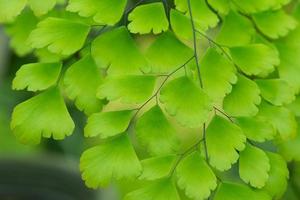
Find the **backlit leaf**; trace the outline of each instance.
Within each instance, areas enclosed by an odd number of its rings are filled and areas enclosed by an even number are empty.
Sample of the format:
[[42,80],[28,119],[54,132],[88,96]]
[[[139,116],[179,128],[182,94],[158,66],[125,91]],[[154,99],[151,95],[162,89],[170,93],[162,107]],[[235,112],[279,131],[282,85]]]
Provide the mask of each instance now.
[[242,129],[244,134],[245,134],[248,139],[258,142],[265,142],[263,141],[274,139],[274,138],[276,135],[276,130],[270,122],[264,118],[257,116],[255,117],[241,117],[236,119],[237,123],[241,129]]
[[233,86],[231,93],[225,97],[223,104],[224,109],[226,113],[232,116],[253,116],[257,114],[258,110],[257,105],[259,105],[261,101],[260,95],[260,91],[256,83],[253,81],[241,75],[238,75],[238,79],[237,83]]
[[266,100],[274,105],[280,106],[281,105],[290,103],[295,100],[295,92],[292,87],[290,87],[288,83],[280,79],[269,79],[265,80],[263,79],[261,80],[256,80],[256,82],[259,87],[261,92],[261,96]]
[[168,179],[163,179],[155,181],[151,184],[149,185],[129,193],[125,196],[124,200],[142,200],[140,199],[147,200],[164,200],[169,199],[176,200],[180,200],[180,198],[176,188],[176,186],[172,181],[171,179],[167,178]]
[[40,48],[47,47],[51,52],[59,54],[68,55],[72,54],[79,50],[83,45],[89,32],[90,28],[88,25],[81,23],[69,20],[57,18],[50,17],[45,19],[38,24],[36,29],[31,33],[28,40],[33,48]]
[[253,15],[253,18],[258,28],[266,35],[271,38],[276,39],[280,37],[286,36],[290,31],[291,30],[295,29],[297,25],[297,21],[291,16],[287,14],[282,10],[278,10],[276,11],[268,11],[260,13]]
[[274,66],[279,65],[280,62],[278,53],[275,51],[270,47],[266,45],[260,44],[250,44],[250,45],[235,47],[230,48],[230,52],[233,60],[234,62],[245,74],[250,75],[256,75],[265,76],[274,71]]
[[134,178],[138,176],[141,172],[142,168],[140,163],[132,146],[127,135],[123,135],[113,140],[105,142],[99,145],[86,150],[82,155],[80,161],[80,169],[82,173],[82,177],[88,187],[94,188],[106,186],[114,179],[119,180],[125,178]]
[[173,80],[163,87],[160,94],[160,100],[163,104],[167,112],[172,116],[174,116],[177,121],[183,125],[190,127],[200,127],[205,122],[206,122],[209,114],[212,109],[212,106],[209,98],[205,92],[192,81],[186,77],[181,77]]
[[102,25],[113,25],[117,23],[121,18],[125,9],[127,2],[127,0],[100,0],[102,1],[96,0],[70,0],[68,6],[67,5],[67,10],[73,12],[78,12],[79,15],[85,17],[93,17],[94,21]]
[[91,49],[91,53],[98,67],[105,69],[109,68],[107,72],[110,75],[138,74],[142,73],[139,69],[147,68],[147,64],[145,59],[139,51],[133,39],[130,35],[128,31],[125,27],[120,27],[104,33],[96,38],[93,42]]
[[269,177],[268,173],[270,170],[270,166],[269,159],[265,152],[262,150],[249,144],[247,144],[245,149],[241,152],[240,151],[239,168],[239,174],[242,180],[254,187],[259,188],[260,188],[264,187]]
[[3,23],[12,22],[15,18],[16,17],[20,14],[26,5],[27,0],[8,0],[10,1],[4,0],[0,0],[0,11],[1,9],[0,16],[0,22]]
[[64,77],[64,81],[65,91],[67,95],[70,99],[74,100],[76,105],[78,109],[83,110],[86,114],[90,114],[101,110],[103,104],[100,100],[96,98],[96,92],[102,80],[100,72],[89,54],[83,58],[71,66],[66,72]]
[[115,100],[119,100],[125,103],[142,103],[148,99],[151,95],[153,93],[156,79],[154,76],[149,76],[129,75],[124,76],[116,76],[108,77],[98,89],[97,96],[98,98],[102,99],[106,98],[110,101]]
[[242,151],[245,147],[246,138],[242,131],[238,126],[227,120],[219,116],[215,116],[208,126],[206,131],[208,156],[209,156],[209,161],[212,166],[221,171],[227,170],[231,168],[231,165],[235,163],[239,159],[239,155],[237,151]]
[[128,19],[131,21],[128,26],[128,29],[133,33],[138,33],[143,34],[150,33],[152,30],[154,34],[157,34],[167,30],[169,25],[168,20],[165,13],[164,7],[162,3],[149,3],[151,4],[147,4],[136,7],[129,15]]
[[174,155],[168,155],[166,156],[162,156],[149,158],[141,161],[142,167],[143,167],[143,171],[139,179],[146,180],[152,180],[159,179],[165,177],[166,177],[171,173],[176,161],[176,156]]
[[19,90],[26,89],[26,87],[28,91],[33,91],[44,90],[56,84],[58,80],[61,71],[62,65],[61,63],[33,63],[29,64],[26,64],[21,67],[16,74],[16,76],[13,81],[13,89]]
[[166,32],[159,36],[147,50],[145,55],[149,62],[150,69],[144,69],[143,72],[162,73],[168,73],[184,64],[188,59],[192,57],[193,53],[192,49],[191,49],[182,43],[170,32]]
[[15,135],[20,142],[26,144],[36,144],[40,143],[41,137],[49,138],[52,137],[57,140],[61,140],[68,136],[72,134],[74,128],[74,124],[69,114],[67,109],[63,98],[57,88],[52,88],[16,106],[13,112],[12,117],[11,127]]
[[167,119],[159,106],[153,106],[150,110],[146,112],[137,120],[136,127],[136,133],[138,140],[142,145],[147,147],[147,149],[151,154],[158,155],[173,153],[178,149],[178,141],[176,137],[176,130],[172,126]]
[[133,115],[133,112],[129,110],[126,110],[122,111],[117,111],[103,112],[92,114],[88,119],[88,121],[84,131],[85,131],[85,136],[87,137],[91,137],[98,136],[103,139],[114,136],[118,134],[120,134],[126,131]]
[[177,178],[177,182],[179,187],[184,190],[187,196],[193,199],[199,200],[203,200],[208,198],[213,190],[217,187],[217,179],[214,173],[206,162],[201,156],[198,152],[195,152],[183,159],[178,166],[176,172]]

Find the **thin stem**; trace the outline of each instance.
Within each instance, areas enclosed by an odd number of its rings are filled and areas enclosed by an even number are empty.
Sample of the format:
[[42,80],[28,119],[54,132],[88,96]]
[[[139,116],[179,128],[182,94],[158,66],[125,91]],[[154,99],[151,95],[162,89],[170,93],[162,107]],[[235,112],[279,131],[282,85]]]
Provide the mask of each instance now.
[[171,76],[184,67],[195,57],[193,56],[190,58],[183,64],[167,75],[166,75],[164,80],[163,80],[161,84],[155,93],[145,102],[139,107],[136,109],[133,110],[137,110],[137,111],[133,117],[133,119],[137,116],[140,111],[153,99],[156,97],[156,99],[160,91],[165,84],[169,79]]
[[205,151],[205,156],[207,163],[209,160],[208,151],[207,147],[206,134],[206,125],[204,122],[203,127],[203,143]]
[[224,115],[226,117],[233,123],[234,123],[234,120],[233,122],[232,117],[227,114],[223,111],[219,109],[216,107],[214,107],[215,111],[217,111]]
[[196,30],[193,17],[191,6],[190,0],[187,0],[188,4],[188,6],[190,17],[191,22],[192,26],[193,38],[194,54],[195,59],[197,68],[197,70],[199,81],[201,88],[203,88],[203,84],[201,76],[201,72],[199,62],[197,48],[196,31]]

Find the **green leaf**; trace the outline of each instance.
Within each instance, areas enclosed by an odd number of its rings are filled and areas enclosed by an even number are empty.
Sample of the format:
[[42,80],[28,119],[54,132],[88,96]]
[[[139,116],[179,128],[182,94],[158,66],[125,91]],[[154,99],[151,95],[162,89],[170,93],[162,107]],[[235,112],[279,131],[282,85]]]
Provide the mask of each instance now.
[[208,50],[201,61],[200,66],[201,64],[201,74],[203,78],[204,91],[212,98],[210,99],[217,100],[222,99],[224,98],[226,94],[230,93],[232,89],[232,85],[230,84],[233,84],[237,82],[237,77],[235,74],[236,70],[234,65],[227,59],[221,55],[214,49],[208,49]]
[[184,64],[187,60],[193,56],[193,50],[188,47],[182,43],[170,32],[166,32],[159,36],[152,44],[147,50],[145,56],[147,57],[149,64],[150,69],[143,69],[144,72],[161,73],[168,73]]
[[287,180],[289,177],[289,173],[286,162],[284,160],[280,155],[273,153],[268,152],[270,153],[266,154],[268,155],[270,162],[271,168],[269,174],[269,178],[264,188],[263,189],[269,193],[273,198],[274,199],[280,199],[284,193],[287,187]]
[[294,160],[295,161],[300,161],[300,130],[298,127],[297,131],[297,135],[296,137],[286,141],[278,140],[277,143],[278,148],[280,153],[285,159],[285,160],[289,161],[289,162]]
[[138,49],[133,39],[130,35],[128,31],[125,27],[120,27],[108,32],[104,33],[96,38],[92,43],[91,52],[94,59],[98,67],[100,67],[104,69],[108,68],[107,74],[111,75],[137,74],[141,74],[140,68],[147,68],[147,64],[145,59]]
[[176,160],[176,156],[174,155],[168,155],[166,156],[162,156],[149,158],[141,161],[142,167],[143,167],[143,171],[139,179],[146,180],[154,180],[166,177],[172,172],[172,169],[175,164]]
[[300,95],[297,95],[295,100],[291,103],[287,105],[287,108],[295,114],[295,116],[300,117]]
[[221,14],[225,14],[225,15],[229,13],[230,9],[230,4],[229,0],[208,0],[208,3],[216,10]]
[[125,196],[124,200],[155,200],[164,200],[169,199],[176,200],[180,200],[180,198],[176,188],[176,186],[172,181],[171,179],[163,179],[155,181],[153,183],[148,186],[139,189],[129,193]]
[[61,63],[34,63],[30,64],[26,64],[24,65],[17,71],[16,76],[13,81],[13,89],[18,90],[22,90],[27,88],[28,91],[33,91],[44,90],[56,84],[58,80],[61,71],[62,65]]
[[198,152],[194,152],[182,160],[178,166],[176,170],[177,180],[178,185],[181,189],[185,190],[185,194],[192,199],[201,200],[207,199],[210,195],[213,190],[217,187],[217,179],[214,173]]
[[69,20],[57,18],[49,17],[42,21],[38,24],[36,29],[32,31],[29,37],[29,42],[33,48],[40,48],[47,47],[50,51],[54,53],[66,55],[70,55],[74,53],[80,49],[83,45],[89,32],[90,28],[88,25],[81,23]]
[[79,15],[85,17],[93,17],[94,21],[102,25],[113,25],[117,23],[121,18],[125,9],[127,2],[127,0],[100,0],[102,1],[96,0],[70,0],[66,9],[69,11],[74,12],[78,12]]
[[268,173],[270,170],[270,166],[269,159],[266,153],[262,150],[249,144],[247,144],[245,149],[241,152],[240,151],[239,168],[239,174],[242,180],[247,183],[256,188],[260,188],[264,187],[269,177]]
[[76,105],[78,109],[84,111],[88,115],[100,111],[102,108],[102,104],[103,104],[100,100],[96,98],[96,93],[97,89],[102,81],[101,74],[90,55],[88,55],[83,58],[71,66],[66,72],[64,78],[64,83],[66,95],[71,99],[75,101],[75,105]]
[[249,116],[253,116],[257,114],[258,110],[257,105],[259,105],[261,101],[260,95],[260,91],[256,83],[253,81],[241,75],[238,75],[238,79],[237,83],[233,86],[231,93],[225,97],[223,104],[224,110],[231,116],[245,117]]
[[134,112],[130,110],[123,110],[121,111],[115,111],[96,113],[91,115],[88,119],[87,125],[86,126],[84,130],[84,133],[86,137],[93,137],[98,136],[102,139],[103,139],[117,135],[122,133],[126,131],[127,130]]
[[252,190],[251,188],[244,185],[233,183],[222,183],[217,192],[214,198],[214,200],[260,200],[270,200],[272,199],[270,196],[263,192],[257,191]]
[[[216,26],[218,24],[219,20],[216,14],[212,11],[210,9],[207,5],[205,0],[190,0],[191,8],[191,10],[193,17],[194,22],[199,26],[201,30],[207,30],[208,28],[212,28]],[[182,12],[187,12],[186,16],[190,16],[189,11],[188,5],[188,1],[184,0],[175,0],[176,9]]]
[[60,92],[57,88],[52,88],[16,106],[13,112],[12,117],[11,127],[15,135],[20,142],[26,144],[36,144],[40,143],[41,137],[50,138],[52,135],[55,140],[61,140],[68,136],[72,134],[74,128],[74,124],[69,114],[63,99]]
[[82,177],[88,187],[96,189],[98,186],[102,187],[106,186],[114,179],[120,180],[126,178],[136,178],[141,172],[142,168],[137,156],[128,137],[125,133],[124,135],[91,148],[85,151],[82,155],[80,161],[80,169],[82,173]]
[[258,13],[253,15],[253,19],[256,24],[256,25],[262,33],[273,39],[276,39],[280,37],[286,36],[291,30],[295,29],[297,25],[297,21],[291,16],[285,13],[285,11],[281,10],[278,10],[274,11],[269,11]]
[[255,30],[250,20],[241,15],[236,12],[232,11],[230,11],[228,15],[226,15],[222,24],[221,29],[216,38],[216,42],[217,42],[222,45],[233,47],[234,46],[238,46],[245,45],[250,43],[255,34]]
[[245,74],[250,75],[254,75],[265,76],[274,71],[274,66],[279,65],[280,62],[278,52],[266,45],[262,44],[251,44],[249,45],[234,47],[230,48],[230,52],[233,60],[234,62]]
[[258,142],[265,142],[263,141],[274,139],[274,138],[276,135],[276,130],[273,126],[267,119],[257,116],[255,117],[244,117],[238,118],[236,119],[238,126],[242,129],[244,134],[245,134],[248,139]]
[[300,62],[299,58],[300,50],[300,36],[299,38],[300,31],[300,27],[295,30],[290,32],[290,34],[286,37],[279,40],[275,43],[277,48],[279,52],[281,64],[277,67],[278,69],[279,75],[282,80],[284,80],[290,84],[298,93],[300,90],[300,80],[298,75],[300,71]]
[[133,33],[138,33],[143,34],[150,33],[152,30],[154,34],[158,34],[164,31],[168,31],[169,23],[167,17],[165,13],[164,7],[162,3],[158,2],[159,3],[151,3],[139,6],[138,6],[130,13],[128,17],[129,21],[131,21],[128,26],[128,29]]
[[267,119],[277,130],[282,140],[287,140],[295,137],[297,133],[297,123],[294,114],[286,108],[285,107],[281,107],[273,106],[267,103],[263,102],[260,106],[258,115],[263,117]]
[[31,8],[36,16],[40,16],[46,14],[51,10],[53,9],[57,2],[57,0],[42,0],[44,1],[38,0],[28,0],[28,3]]
[[231,165],[235,163],[239,159],[239,155],[237,151],[242,151],[245,147],[246,138],[241,129],[241,128],[225,119],[221,117],[216,115],[210,123],[207,128],[206,133],[207,148],[209,159],[210,164],[217,169],[221,171],[227,170],[231,168]]
[[286,82],[284,80],[278,79],[262,79],[260,80],[256,80],[256,82],[259,87],[261,92],[261,96],[266,100],[274,105],[280,106],[284,104],[288,104],[295,100],[295,92],[291,86]]
[[118,100],[125,103],[141,103],[146,101],[152,94],[154,90],[156,80],[155,76],[128,75],[122,76],[112,76],[105,79],[102,85],[98,88],[97,97],[101,99],[107,98],[109,101]]
[[174,9],[171,9],[170,14],[170,21],[172,28],[173,31],[177,37],[185,41],[192,41],[193,39],[193,31],[191,21],[188,17],[181,12]]
[[178,140],[176,136],[176,131],[167,119],[159,106],[155,106],[146,112],[137,120],[135,130],[136,128],[136,135],[140,143],[147,148],[148,151],[153,155],[162,155],[166,154],[173,153],[178,149],[179,144]]
[[266,0],[262,1],[258,0],[245,1],[233,0],[234,4],[235,5],[236,5],[239,10],[245,13],[255,13],[264,11],[272,9],[277,9],[286,4],[291,0]]
[[0,11],[1,9],[0,18],[0,23],[4,23],[11,22],[20,14],[26,5],[27,0],[8,0],[10,1],[4,0],[0,0]]
[[7,25],[5,30],[8,35],[10,38],[10,45],[15,51],[18,55],[23,56],[31,52],[33,50],[27,42],[27,40],[31,32],[36,26],[38,20],[33,14],[31,11],[24,11],[15,19],[14,23]]
[[200,127],[203,123],[207,121],[209,115],[211,110],[212,110],[212,106],[209,98],[205,92],[192,81],[188,78],[184,76],[173,80],[166,84],[162,89],[160,93],[160,100],[164,105],[166,111],[172,116],[174,116],[177,121],[183,125],[187,126],[191,128]]

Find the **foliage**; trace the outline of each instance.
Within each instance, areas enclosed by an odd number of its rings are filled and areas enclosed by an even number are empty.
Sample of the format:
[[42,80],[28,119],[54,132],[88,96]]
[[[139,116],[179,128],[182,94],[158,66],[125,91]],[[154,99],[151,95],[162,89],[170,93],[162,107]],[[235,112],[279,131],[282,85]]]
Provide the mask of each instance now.
[[[104,187],[119,181],[143,181],[140,187],[124,195],[125,200],[149,199],[164,200],[190,199],[203,200],[212,197],[217,200],[240,200],[254,199],[263,200],[280,199],[286,190],[289,174],[287,162],[300,160],[298,120],[300,113],[300,59],[300,38],[297,11],[297,1],[281,0],[175,0],[149,1],[103,0],[9,0],[0,0],[0,22],[5,25],[6,32],[11,39],[11,46],[19,56],[37,55],[37,62],[23,65],[17,73],[12,85],[14,89],[36,92],[33,97],[16,106],[12,115],[11,127],[17,139],[24,144],[37,144],[44,138],[62,139],[72,134],[75,125],[68,111],[66,103],[68,99],[88,117],[84,137],[91,137],[100,143],[84,151],[80,160],[80,169],[87,186],[93,188]],[[234,167],[237,162],[239,180],[227,179],[226,172]],[[191,132],[197,132],[196,137],[192,136]]]

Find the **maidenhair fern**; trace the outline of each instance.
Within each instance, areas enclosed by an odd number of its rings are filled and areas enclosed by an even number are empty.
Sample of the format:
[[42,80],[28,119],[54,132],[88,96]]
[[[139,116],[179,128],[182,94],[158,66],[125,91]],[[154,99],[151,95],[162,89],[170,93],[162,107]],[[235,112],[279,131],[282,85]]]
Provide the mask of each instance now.
[[140,187],[123,195],[125,200],[173,200],[188,199],[203,200],[208,198],[218,200],[263,200],[280,199],[285,191],[289,175],[287,161],[300,160],[300,139],[297,128],[300,114],[300,42],[299,15],[292,13],[299,9],[297,0],[169,0],[155,1],[105,0],[0,0],[0,22],[4,24],[11,41],[11,46],[19,56],[31,54],[37,56],[38,62],[22,65],[13,81],[13,89],[33,91],[37,94],[30,99],[16,106],[12,115],[11,127],[17,139],[24,144],[39,144],[42,137],[60,140],[73,133],[74,123],[67,110],[66,99],[73,101],[77,108],[86,114],[87,122],[84,132],[84,137],[92,137],[100,143],[83,152],[80,161],[80,169],[87,186],[93,188],[104,187],[121,180],[141,182]]

